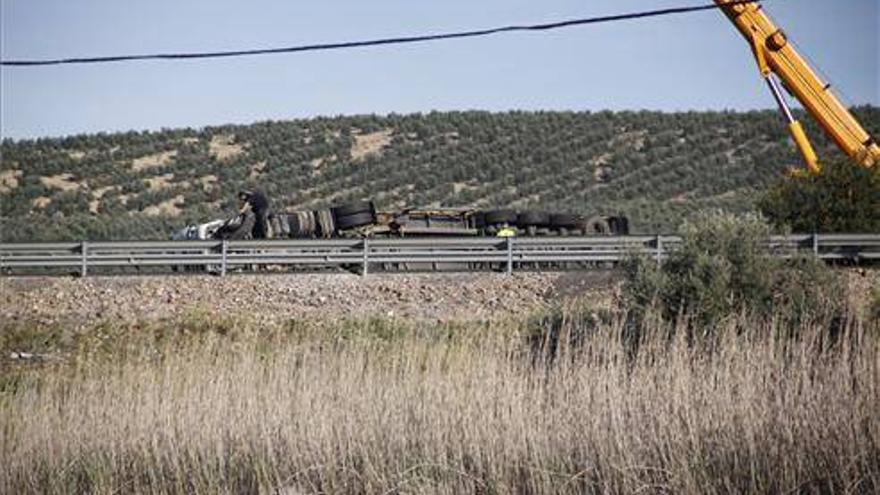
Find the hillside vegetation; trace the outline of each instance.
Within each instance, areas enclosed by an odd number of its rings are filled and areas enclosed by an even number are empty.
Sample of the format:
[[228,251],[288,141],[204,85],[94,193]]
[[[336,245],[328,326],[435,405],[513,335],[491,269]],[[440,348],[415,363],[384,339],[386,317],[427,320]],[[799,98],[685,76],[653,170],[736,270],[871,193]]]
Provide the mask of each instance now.
[[[760,193],[787,168],[801,164],[775,111],[672,113],[643,112],[525,112],[491,113],[473,111],[406,115],[337,117],[188,129],[89,135],[2,142],[0,170],[0,212],[3,241],[80,239],[162,239],[186,223],[219,217],[232,210],[235,192],[243,187],[260,187],[273,198],[276,209],[314,208],[353,199],[371,198],[383,209],[431,205],[560,209],[587,213],[628,214],[636,231],[672,231],[688,213],[709,207],[741,212],[753,209]],[[880,134],[880,109],[867,107],[854,110],[872,135]],[[841,156],[819,130],[805,118],[821,157]]]

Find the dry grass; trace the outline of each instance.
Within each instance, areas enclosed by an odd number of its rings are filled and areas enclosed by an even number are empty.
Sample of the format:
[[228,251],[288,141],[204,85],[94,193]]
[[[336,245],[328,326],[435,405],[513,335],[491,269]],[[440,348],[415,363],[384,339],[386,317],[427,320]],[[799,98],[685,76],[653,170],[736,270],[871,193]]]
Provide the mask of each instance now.
[[[254,180],[260,178],[263,174],[265,170],[267,165],[267,161],[263,160],[253,164],[249,167],[248,180]],[[216,177],[215,175],[211,177]]]
[[185,197],[181,194],[155,205],[150,205],[142,210],[145,215],[152,216],[161,216],[176,217],[181,215],[182,211],[182,207],[185,203]]
[[81,188],[82,184],[75,181],[75,177],[69,173],[65,173],[47,177],[46,176],[40,177],[40,181],[46,188],[57,189],[64,192],[75,191]]
[[226,135],[214,135],[209,143],[209,148],[211,155],[215,156],[220,161],[225,161],[236,157],[242,153],[244,149],[243,144],[236,144],[235,139],[236,139],[235,135],[230,134]]
[[44,196],[40,196],[31,200],[31,204],[34,209],[44,209],[48,207],[52,202],[52,198]]
[[201,185],[202,190],[207,192],[217,187],[219,179],[216,175],[210,174],[203,176],[199,177],[196,181]]
[[[413,328],[389,321],[368,321],[329,329],[295,327],[271,331],[233,322],[216,322],[193,318],[175,328],[106,329],[85,339],[68,362],[8,379],[0,394],[0,491],[7,493],[121,492],[126,493],[700,493],[873,492],[880,487],[880,339],[855,321],[832,343],[823,329],[804,327],[798,340],[780,341],[774,324],[734,319],[711,341],[691,345],[660,328],[645,338],[636,356],[621,342],[622,323],[609,323],[587,333],[577,346],[561,345],[551,357],[546,350],[553,335],[532,327]],[[584,334],[585,322],[564,312],[561,335]]]
[[164,166],[168,164],[177,157],[178,151],[176,150],[171,150],[144,156],[137,158],[132,161],[132,171],[139,172],[150,169]]
[[352,161],[360,161],[370,155],[377,154],[381,154],[382,150],[391,143],[393,134],[393,129],[387,129],[367,134],[354,134],[355,142],[351,150],[351,155]]
[[67,150],[66,152],[68,156],[72,159],[76,161],[81,161],[86,155],[87,154],[83,151],[79,150]]
[[162,190],[171,187],[172,183],[170,182],[174,179],[175,175],[174,173],[168,173],[158,176],[150,177],[142,180],[146,185],[148,189],[153,190]]
[[19,179],[23,174],[21,170],[15,169],[9,170],[0,170],[0,194],[4,194],[16,189],[19,185]]
[[119,190],[118,186],[104,186],[91,191],[91,195],[93,199],[89,201],[89,212],[94,214],[98,214],[100,210],[102,198],[109,192]]

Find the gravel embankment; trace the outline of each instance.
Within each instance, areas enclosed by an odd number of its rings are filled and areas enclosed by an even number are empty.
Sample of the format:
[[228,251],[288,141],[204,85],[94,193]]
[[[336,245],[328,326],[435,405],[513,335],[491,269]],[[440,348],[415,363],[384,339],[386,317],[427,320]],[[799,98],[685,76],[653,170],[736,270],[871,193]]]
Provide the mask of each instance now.
[[585,272],[576,274],[542,273],[518,274],[463,274],[377,275],[364,278],[348,274],[271,274],[262,276],[242,275],[223,278],[207,276],[167,276],[68,278],[33,277],[0,279],[0,319],[7,323],[32,322],[43,325],[57,323],[80,325],[105,321],[145,321],[178,317],[194,312],[243,315],[267,322],[277,322],[297,318],[329,320],[376,315],[392,316],[424,321],[469,321],[501,318],[533,311],[557,302],[584,297],[599,301],[609,301],[615,284],[610,273]]

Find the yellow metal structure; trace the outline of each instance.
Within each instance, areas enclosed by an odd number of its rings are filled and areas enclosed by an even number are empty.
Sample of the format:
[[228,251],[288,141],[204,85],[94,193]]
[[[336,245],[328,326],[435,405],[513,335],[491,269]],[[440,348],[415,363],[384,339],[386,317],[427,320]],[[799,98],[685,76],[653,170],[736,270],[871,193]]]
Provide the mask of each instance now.
[[880,163],[880,148],[850,112],[830,90],[830,84],[824,83],[788,41],[783,31],[779,29],[763,10],[759,2],[744,2],[740,0],[714,0],[751,45],[760,70],[774,95],[787,121],[793,138],[810,171],[818,174],[821,170],[818,159],[800,123],[794,119],[774,79],[773,74],[780,78],[791,94],[797,98],[843,152],[859,165],[866,167],[873,167]]

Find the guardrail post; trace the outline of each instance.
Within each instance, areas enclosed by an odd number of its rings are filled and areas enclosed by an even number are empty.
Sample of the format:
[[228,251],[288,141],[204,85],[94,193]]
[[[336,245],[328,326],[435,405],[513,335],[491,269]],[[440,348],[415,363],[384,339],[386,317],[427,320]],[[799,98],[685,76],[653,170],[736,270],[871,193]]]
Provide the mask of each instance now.
[[507,257],[507,274],[513,274],[513,237],[506,237]]
[[655,252],[656,263],[659,265],[662,261],[663,248],[662,239],[662,235],[658,234],[655,239],[656,253]]
[[224,239],[221,244],[221,267],[220,276],[222,277],[226,275],[227,269],[227,262],[228,244],[228,240]]
[[368,275],[369,255],[369,239],[364,238],[362,247],[363,251],[362,270],[362,276],[365,277]]
[[88,248],[88,244],[86,241],[82,241],[80,246],[81,254],[81,274],[80,274],[83,278],[87,276],[87,264]]
[[814,233],[812,235],[812,246],[813,252],[816,257],[818,257],[819,253],[819,245],[818,234]]

